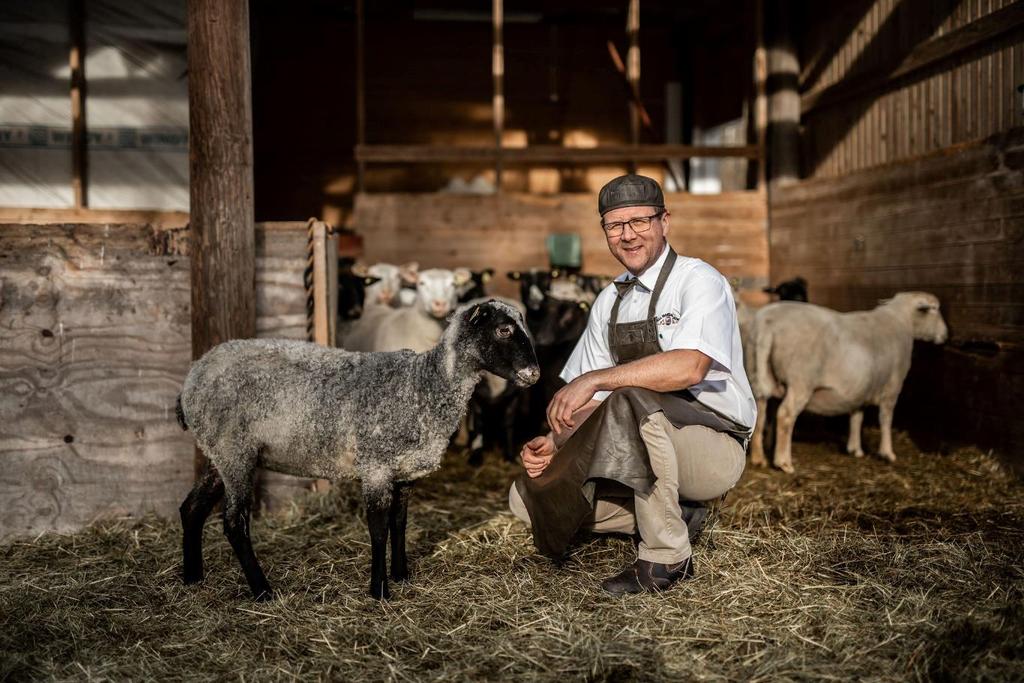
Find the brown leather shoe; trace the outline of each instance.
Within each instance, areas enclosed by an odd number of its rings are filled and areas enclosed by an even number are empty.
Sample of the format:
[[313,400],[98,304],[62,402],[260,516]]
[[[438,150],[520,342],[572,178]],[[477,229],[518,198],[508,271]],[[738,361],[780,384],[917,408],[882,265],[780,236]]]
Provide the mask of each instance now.
[[657,592],[667,591],[676,581],[692,578],[694,574],[693,561],[692,556],[681,562],[674,564],[661,564],[638,559],[635,563],[625,568],[622,572],[602,582],[602,589],[614,595],[621,595],[626,593]]

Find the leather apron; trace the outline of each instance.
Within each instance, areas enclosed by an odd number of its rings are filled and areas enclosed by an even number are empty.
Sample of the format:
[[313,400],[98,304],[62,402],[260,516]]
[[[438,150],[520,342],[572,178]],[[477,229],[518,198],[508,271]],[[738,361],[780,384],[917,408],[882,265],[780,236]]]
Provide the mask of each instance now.
[[[554,559],[562,558],[579,527],[592,511],[597,481],[601,479],[616,481],[642,493],[649,493],[655,479],[639,428],[648,415],[661,411],[675,427],[701,425],[729,434],[744,444],[751,430],[698,402],[689,391],[659,393],[635,386],[612,392],[556,453],[543,473],[532,479],[523,471],[514,482],[531,519],[535,546],[543,554]],[[675,251],[668,247],[669,251],[651,295],[647,319],[631,323],[617,323],[620,301],[636,283],[635,279],[615,283],[618,291],[611,313],[608,332],[610,352],[618,365],[662,352],[658,339],[656,308],[660,295],[676,261]]]

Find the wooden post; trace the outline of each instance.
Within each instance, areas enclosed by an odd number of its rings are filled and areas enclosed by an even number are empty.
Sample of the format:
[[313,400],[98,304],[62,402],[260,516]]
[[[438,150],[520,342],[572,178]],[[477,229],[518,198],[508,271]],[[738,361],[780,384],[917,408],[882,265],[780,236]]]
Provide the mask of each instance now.
[[85,21],[84,0],[72,0],[70,4],[70,89],[72,124],[72,185],[75,209],[79,209],[88,207],[86,120],[85,113],[86,84],[85,79]]
[[[630,117],[630,141],[632,145],[638,145],[640,140],[640,84],[639,13],[639,0],[630,0],[627,18],[627,34],[629,45],[626,62],[626,75],[633,97],[629,105]],[[631,161],[629,165],[629,173],[636,173],[637,165],[635,161]]]
[[796,182],[800,175],[799,129],[801,110],[799,87],[800,67],[790,28],[793,8],[791,0],[777,0],[772,4],[773,14],[765,23],[768,43],[768,85],[770,89],[768,96],[768,127],[767,138],[769,170],[768,178],[772,185]]
[[757,184],[758,190],[765,190],[767,171],[766,137],[767,129],[767,99],[766,92],[767,70],[767,59],[764,38],[764,0],[756,0],[755,23],[755,38],[756,44],[754,58],[755,103],[754,114],[759,154]]
[[[188,0],[188,69],[189,105],[192,353],[194,360],[219,343],[232,339],[255,336],[255,257],[251,96],[248,0]],[[197,450],[195,466],[198,473],[205,465],[205,460]]]
[[[356,115],[356,145],[365,145],[365,74],[364,27],[365,23],[364,8],[364,0],[356,0]],[[361,193],[365,191],[365,162],[357,159],[356,192]]]
[[503,162],[502,155],[504,120],[504,106],[503,83],[504,68],[503,45],[503,0],[492,0],[493,37],[492,52],[493,100],[493,110],[494,128],[496,149],[495,164],[496,177],[495,182],[495,191],[501,193],[502,179]]

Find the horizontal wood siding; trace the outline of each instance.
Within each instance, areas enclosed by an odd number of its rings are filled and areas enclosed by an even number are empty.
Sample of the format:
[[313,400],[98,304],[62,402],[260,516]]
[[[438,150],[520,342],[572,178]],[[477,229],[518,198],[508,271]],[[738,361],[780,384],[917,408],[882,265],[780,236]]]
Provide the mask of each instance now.
[[801,275],[809,279],[810,301],[841,310],[871,309],[879,299],[904,290],[926,290],[939,296],[952,338],[941,350],[918,344],[913,370],[896,413],[909,425],[939,440],[971,442],[998,447],[1023,464],[1024,422],[1018,407],[1024,403],[1024,233],[1024,128],[1017,128],[983,142],[960,145],[912,162],[888,165],[835,178],[809,180],[772,190],[771,264],[773,281]]
[[[623,267],[611,256],[599,225],[595,196],[587,194],[565,194],[548,197],[519,194],[476,196],[433,194],[359,194],[351,227],[363,235],[366,260],[395,262],[416,261],[423,267],[494,267],[498,274],[492,293],[516,297],[517,285],[505,277],[506,271],[548,266],[545,239],[551,233],[578,232],[582,239],[583,270],[589,273],[617,275]],[[755,192],[737,192],[714,195],[669,194],[666,200],[670,213],[670,240],[679,253],[704,259],[729,277],[739,278],[752,302],[760,300],[757,291],[768,279],[765,195]]]
[[[854,171],[922,155],[959,143],[982,139],[1024,123],[1018,85],[1024,81],[1024,26],[1018,26],[934,64],[870,88],[847,99],[819,103],[803,115],[804,177],[835,177]],[[973,25],[1000,11],[1014,13],[1013,0],[852,0],[838,9],[831,3],[805,3],[798,42],[802,70],[800,88],[804,96],[835,87],[883,78],[913,60],[915,48]]]
[[[71,531],[98,517],[137,514],[150,510],[173,515],[191,484],[193,439],[176,425],[174,403],[190,363],[189,267],[187,230],[164,230],[150,225],[14,225],[0,225],[0,537],[50,531]],[[305,223],[267,229],[257,225],[257,325],[260,336],[305,338],[305,299],[301,274],[305,264]],[[272,501],[303,483],[274,478],[269,493]]]

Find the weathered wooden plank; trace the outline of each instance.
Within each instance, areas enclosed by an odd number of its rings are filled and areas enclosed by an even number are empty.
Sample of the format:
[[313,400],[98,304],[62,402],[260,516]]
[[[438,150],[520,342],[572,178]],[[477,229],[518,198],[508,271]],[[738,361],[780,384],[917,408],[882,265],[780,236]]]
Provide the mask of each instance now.
[[[150,510],[172,516],[192,483],[193,439],[176,425],[174,402],[190,362],[189,232],[143,225],[4,225],[0,225],[0,537],[77,529],[97,517],[137,514]],[[305,295],[301,284],[305,258],[304,223],[256,230],[256,308],[261,336],[305,337]],[[276,475],[263,481],[270,500],[275,502],[306,487],[307,481]]]
[[[626,162],[634,158],[639,162],[659,162],[673,159],[704,158],[737,158],[758,159],[758,147],[751,145],[727,146],[704,146],[669,144],[656,145],[610,146],[590,148],[563,147],[552,145],[515,148],[503,147],[501,151],[502,162],[512,164],[577,163],[577,164]],[[434,145],[356,145],[355,152],[356,161],[379,163],[471,163],[494,164],[498,156],[495,147],[444,146]]]

